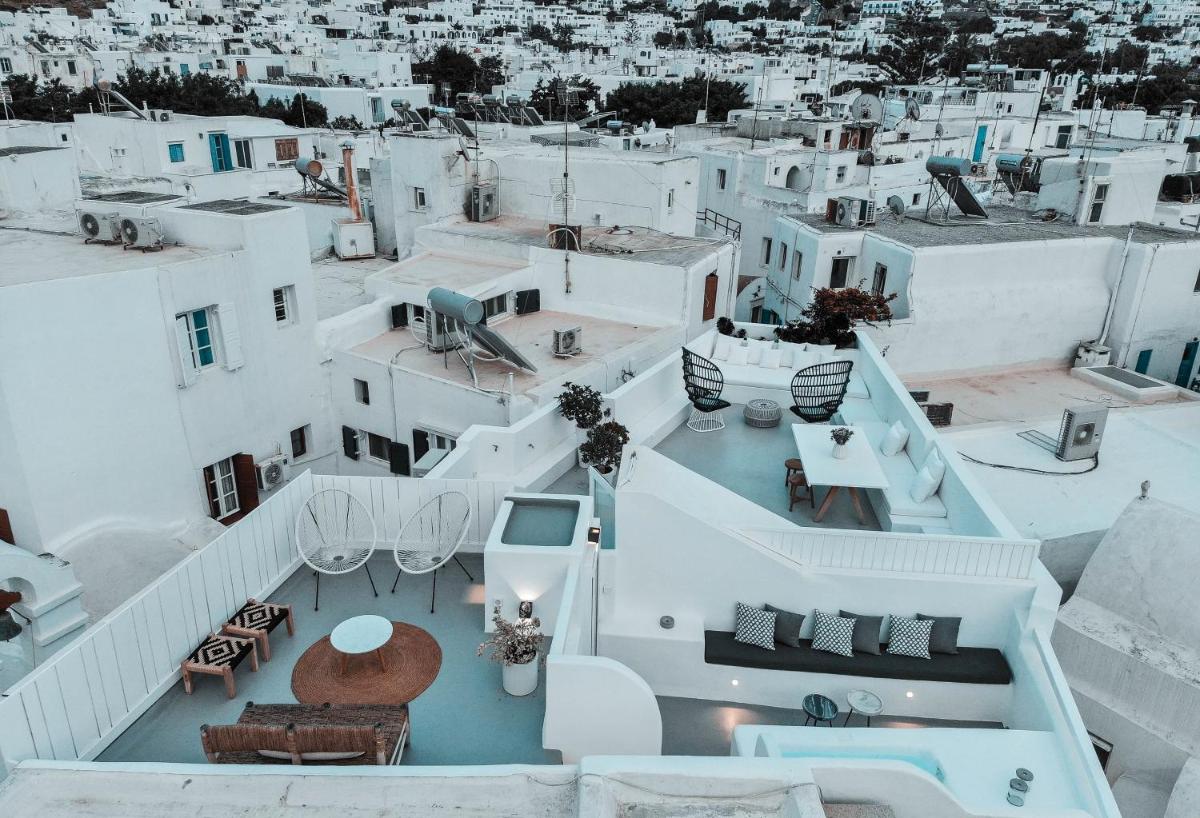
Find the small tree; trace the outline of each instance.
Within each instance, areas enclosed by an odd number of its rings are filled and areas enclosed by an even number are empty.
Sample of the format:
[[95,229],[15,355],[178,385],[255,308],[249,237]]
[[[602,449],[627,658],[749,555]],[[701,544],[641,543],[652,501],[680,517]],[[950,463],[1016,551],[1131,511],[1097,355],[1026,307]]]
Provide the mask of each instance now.
[[578,448],[584,462],[595,467],[600,473],[609,473],[620,465],[622,449],[630,440],[627,428],[615,420],[611,420],[599,424],[588,431],[587,441]]
[[503,618],[501,602],[496,600],[493,611],[494,632],[477,648],[477,655],[481,656],[490,649],[488,657],[491,661],[507,666],[531,663],[536,659],[544,638],[541,632],[541,622],[538,616],[511,622]]
[[597,390],[588,386],[567,382],[558,398],[561,414],[568,420],[574,421],[577,427],[582,430],[589,430],[596,426],[608,413],[602,406],[602,394]]
[[356,116],[339,116],[330,121],[329,127],[336,130],[364,130],[363,124],[358,120]]
[[886,296],[863,290],[861,286],[841,289],[826,288],[814,289],[812,301],[801,310],[801,318],[776,329],[775,334],[779,340],[794,343],[833,344],[840,348],[852,346],[854,342],[853,329],[860,323],[870,326],[890,321],[892,317],[890,302],[897,298],[895,293]]

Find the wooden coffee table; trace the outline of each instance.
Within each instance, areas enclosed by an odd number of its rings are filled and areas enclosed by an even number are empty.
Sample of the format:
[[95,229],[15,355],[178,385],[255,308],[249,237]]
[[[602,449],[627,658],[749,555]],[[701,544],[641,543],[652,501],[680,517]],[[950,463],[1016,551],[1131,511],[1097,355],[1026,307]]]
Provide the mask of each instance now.
[[344,621],[334,628],[330,636],[330,644],[340,655],[340,672],[345,674],[350,655],[359,655],[373,652],[377,657],[381,670],[386,672],[387,664],[381,649],[393,636],[393,624],[384,617],[373,615],[361,615]]

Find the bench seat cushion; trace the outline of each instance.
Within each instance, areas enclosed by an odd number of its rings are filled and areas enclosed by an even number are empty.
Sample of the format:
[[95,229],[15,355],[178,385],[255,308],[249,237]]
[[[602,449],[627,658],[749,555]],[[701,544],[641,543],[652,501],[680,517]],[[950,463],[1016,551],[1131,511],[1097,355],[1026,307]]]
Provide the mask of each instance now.
[[705,663],[730,666],[866,677],[997,685],[1008,684],[1013,680],[1011,670],[1002,652],[994,648],[960,647],[958,654],[935,654],[929,659],[909,657],[883,653],[879,655],[857,653],[851,658],[811,649],[811,640],[801,639],[799,648],[778,644],[773,652],[734,641],[732,632],[705,630]]

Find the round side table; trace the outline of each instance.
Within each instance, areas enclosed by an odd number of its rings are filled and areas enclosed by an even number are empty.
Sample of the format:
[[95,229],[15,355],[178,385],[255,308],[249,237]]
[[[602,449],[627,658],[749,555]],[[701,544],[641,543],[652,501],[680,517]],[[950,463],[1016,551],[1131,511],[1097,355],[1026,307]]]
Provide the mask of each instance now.
[[780,423],[782,415],[780,405],[773,400],[757,398],[747,402],[743,414],[746,425],[758,428],[768,428],[777,427]]
[[843,727],[847,726],[851,716],[856,712],[866,717],[866,727],[871,727],[871,718],[880,714],[883,708],[882,702],[879,696],[867,690],[856,689],[850,691],[847,695],[847,700],[849,707]]
[[330,637],[331,646],[341,655],[340,672],[345,674],[349,656],[374,652],[383,671],[387,670],[386,662],[381,649],[393,636],[393,624],[384,617],[373,615],[361,615],[344,621],[334,628]]
[[810,723],[818,725],[822,722],[826,722],[832,727],[839,711],[838,707],[833,700],[821,694],[814,693],[805,696],[803,700],[802,705],[807,717],[805,727]]

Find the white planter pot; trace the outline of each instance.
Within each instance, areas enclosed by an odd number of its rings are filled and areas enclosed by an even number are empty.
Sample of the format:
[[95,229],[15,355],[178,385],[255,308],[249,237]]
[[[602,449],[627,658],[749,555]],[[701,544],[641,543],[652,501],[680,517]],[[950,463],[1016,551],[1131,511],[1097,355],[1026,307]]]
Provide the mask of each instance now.
[[531,694],[537,689],[539,677],[538,662],[536,658],[531,661],[523,664],[503,665],[503,687],[506,692],[514,696],[525,696]]
[[835,459],[846,459],[849,455],[849,448],[844,444],[834,443],[832,454]]

